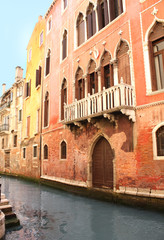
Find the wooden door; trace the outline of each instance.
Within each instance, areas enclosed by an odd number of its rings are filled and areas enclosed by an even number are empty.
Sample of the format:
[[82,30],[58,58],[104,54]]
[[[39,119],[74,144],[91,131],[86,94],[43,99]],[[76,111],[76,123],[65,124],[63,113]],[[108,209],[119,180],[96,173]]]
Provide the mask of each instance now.
[[95,146],[92,157],[93,165],[92,173],[93,179],[92,178],[93,183],[93,187],[107,187],[112,189],[113,187],[113,161],[114,155],[113,157],[113,152],[110,145],[106,139],[102,137],[102,138],[99,139]]

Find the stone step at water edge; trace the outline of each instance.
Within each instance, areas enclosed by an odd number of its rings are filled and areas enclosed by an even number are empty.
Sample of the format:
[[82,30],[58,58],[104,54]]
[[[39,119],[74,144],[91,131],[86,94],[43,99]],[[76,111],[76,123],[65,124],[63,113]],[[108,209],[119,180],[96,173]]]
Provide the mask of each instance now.
[[4,205],[0,206],[0,209],[4,214],[8,212],[12,212],[12,206],[8,204],[9,205]]
[[17,227],[15,226],[20,226],[20,222],[18,218],[16,217],[13,218],[5,220],[5,224],[6,228]]
[[5,219],[7,220],[13,218],[17,218],[16,214],[13,212],[9,212],[5,213]]
[[0,206],[4,205],[8,205],[9,203],[8,199],[1,199]]

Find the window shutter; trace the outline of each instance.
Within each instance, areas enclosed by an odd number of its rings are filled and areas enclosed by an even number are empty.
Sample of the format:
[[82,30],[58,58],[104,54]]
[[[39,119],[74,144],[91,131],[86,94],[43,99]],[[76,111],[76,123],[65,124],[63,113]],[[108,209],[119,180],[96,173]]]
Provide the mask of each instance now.
[[65,119],[64,118],[64,89],[61,89],[61,120]]
[[120,11],[119,15],[120,14],[123,12],[123,5],[122,0],[119,0]]
[[24,98],[28,97],[27,96],[27,83],[25,83],[24,88]]
[[103,27],[102,16],[102,9],[100,4],[98,4],[97,7],[98,17],[98,21],[99,29],[100,31]]
[[104,86],[105,86],[104,75],[104,67],[101,67],[101,87],[102,91]]
[[75,83],[75,97],[78,101],[79,100],[78,91],[78,80],[76,78]]
[[88,89],[88,93],[92,94],[91,89],[90,76],[90,74],[88,74],[87,77],[87,81]]
[[89,14],[87,16],[87,33],[89,39],[92,35],[92,16],[93,15]]
[[113,64],[111,64],[109,65],[110,69],[110,87],[114,86],[114,82],[113,73]]
[[83,92],[83,98],[85,98],[85,79],[82,79]]
[[95,93],[99,92],[98,91],[98,76],[97,72],[94,72],[94,77],[95,81],[94,79],[95,83]]
[[39,70],[36,70],[36,88],[39,84]]
[[114,2],[113,0],[109,0],[109,4],[110,18],[110,22],[114,20],[115,16]]
[[66,39],[64,38],[62,42],[62,46],[63,50],[62,48],[63,51],[62,60],[64,60],[66,56]]
[[85,40],[85,35],[84,30],[85,32],[85,25],[83,20],[78,26],[78,46],[80,46]]
[[105,27],[109,22],[109,16],[108,11],[107,0],[104,0],[104,11],[105,23]]
[[47,60],[46,65],[46,75],[48,75],[50,71],[50,56],[48,56],[46,60]]
[[96,32],[96,18],[95,11],[92,11],[92,34],[93,36]]
[[154,59],[153,50],[153,46],[151,41],[150,40],[148,44],[149,46],[149,56],[150,64],[151,68],[150,66],[151,72],[151,79],[152,81],[151,80],[152,86],[152,91],[158,90],[157,89],[156,75],[155,68]]
[[46,77],[48,74],[48,56],[46,59]]
[[29,85],[29,95],[27,96],[31,96],[31,80],[30,78]]
[[41,85],[41,75],[42,69],[40,65],[39,67],[39,72],[38,76],[39,74],[38,81],[38,85]]

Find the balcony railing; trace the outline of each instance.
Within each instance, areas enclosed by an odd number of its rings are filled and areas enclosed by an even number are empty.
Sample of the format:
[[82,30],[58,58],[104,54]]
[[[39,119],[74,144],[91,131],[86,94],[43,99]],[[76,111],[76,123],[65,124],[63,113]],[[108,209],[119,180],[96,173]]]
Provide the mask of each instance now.
[[4,110],[6,108],[10,108],[10,102],[5,102],[7,103],[2,103],[0,106],[0,111]]
[[9,124],[4,124],[0,125],[0,132],[4,132],[9,131]]
[[130,108],[134,107],[134,91],[132,86],[125,84],[122,83],[120,84],[107,89],[104,88],[103,91],[100,92],[92,95],[88,94],[88,97],[80,100],[79,101],[75,100],[75,102],[64,107],[64,120],[66,124],[68,124],[74,121],[80,121],[87,118],[101,115],[108,112],[116,111],[117,109]]

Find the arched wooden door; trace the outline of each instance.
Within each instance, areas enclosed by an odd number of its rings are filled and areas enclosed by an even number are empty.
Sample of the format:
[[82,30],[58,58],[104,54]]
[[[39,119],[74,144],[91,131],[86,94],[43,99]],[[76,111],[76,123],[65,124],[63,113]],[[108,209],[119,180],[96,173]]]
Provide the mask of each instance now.
[[106,139],[102,137],[101,137],[95,145],[92,157],[93,164],[92,173],[92,179],[93,187],[107,187],[112,189],[113,187],[113,161],[114,155],[113,157],[113,152],[110,145]]

